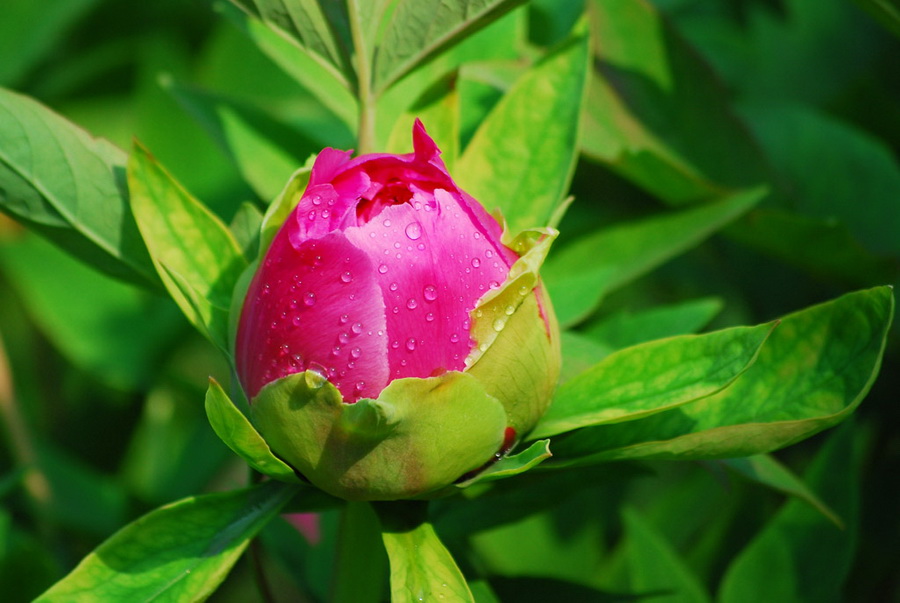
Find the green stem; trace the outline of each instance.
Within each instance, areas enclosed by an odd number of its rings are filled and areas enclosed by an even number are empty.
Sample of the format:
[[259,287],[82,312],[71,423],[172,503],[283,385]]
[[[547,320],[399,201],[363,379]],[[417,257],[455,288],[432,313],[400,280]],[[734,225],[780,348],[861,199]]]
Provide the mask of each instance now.
[[360,12],[357,6],[358,0],[348,0],[350,26],[352,39],[355,51],[355,65],[357,76],[357,94],[359,102],[358,139],[358,154],[364,154],[376,151],[375,123],[376,119],[376,99],[372,89],[372,63],[368,51],[363,32],[364,25],[360,20]]
[[339,528],[331,600],[335,603],[377,603],[383,599],[382,595],[387,567],[387,558],[382,542],[378,519],[370,504],[361,502],[349,502],[343,509]]

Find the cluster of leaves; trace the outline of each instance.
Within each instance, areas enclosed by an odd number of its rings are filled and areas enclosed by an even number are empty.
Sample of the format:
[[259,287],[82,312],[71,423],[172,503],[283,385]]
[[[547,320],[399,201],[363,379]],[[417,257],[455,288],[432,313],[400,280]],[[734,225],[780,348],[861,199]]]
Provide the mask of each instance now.
[[[0,494],[0,591],[25,601],[43,592],[92,551],[45,599],[62,601],[89,590],[97,600],[201,599],[215,590],[256,534],[263,545],[254,564],[279,596],[377,602],[386,592],[384,551],[390,559],[392,596],[527,600],[663,596],[686,600],[837,600],[843,588],[860,600],[888,587],[896,501],[890,474],[898,469],[890,374],[880,381],[861,420],[791,453],[786,464],[767,454],[844,420],[870,391],[890,337],[893,296],[900,258],[897,80],[889,77],[899,13],[890,2],[862,2],[887,28],[848,2],[647,0],[237,1],[196,8],[172,1],[141,7],[115,0],[59,1],[38,9],[30,0],[12,0],[0,10],[0,147],[0,208],[15,221],[0,221],[0,324],[10,361],[0,357],[0,396],[7,443]],[[512,230],[557,223],[562,233],[542,272],[564,331],[564,374],[553,407],[531,436],[537,440],[449,499],[400,507],[343,504],[295,482],[217,386],[208,389],[206,409],[218,435],[272,481],[243,490],[239,465],[210,429],[202,403],[207,374],[228,383],[229,314],[235,282],[267,242],[305,181],[302,167],[322,146],[405,152],[413,118],[423,119],[461,186],[504,216]],[[277,515],[285,511],[321,511],[319,537],[305,539]],[[247,566],[227,581],[221,600],[246,598]],[[193,335],[182,314],[213,346]],[[806,466],[803,480],[788,467]]]

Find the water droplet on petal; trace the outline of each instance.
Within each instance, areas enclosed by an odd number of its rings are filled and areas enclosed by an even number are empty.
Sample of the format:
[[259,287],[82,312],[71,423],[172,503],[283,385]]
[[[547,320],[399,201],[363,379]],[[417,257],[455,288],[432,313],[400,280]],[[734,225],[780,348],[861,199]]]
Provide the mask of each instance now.
[[355,335],[359,335],[362,331],[363,330],[362,325],[360,322],[355,322],[351,327],[351,332]]
[[348,314],[342,314],[339,320],[339,324],[345,324],[349,321],[349,317]]
[[406,227],[405,232],[408,238],[412,240],[418,240],[422,235],[422,230],[420,224],[417,222],[410,222]]
[[459,340],[459,336],[457,333],[453,333],[450,337],[450,342],[453,343],[457,343]]
[[492,326],[495,331],[498,332],[502,331],[504,329],[506,322],[505,320],[501,318],[496,318],[498,319],[495,319]]
[[481,234],[477,231],[473,233],[473,238],[477,240],[481,238]]
[[415,338],[409,338],[406,343],[406,349],[411,352],[415,350],[416,348],[416,342]]
[[434,318],[434,314],[430,312],[426,314],[425,319],[428,322],[433,322]]
[[423,296],[426,301],[430,302],[435,301],[437,297],[437,293],[436,288],[432,285],[426,285],[423,290]]
[[417,301],[413,298],[409,298],[406,305],[409,310],[414,310],[417,306]]
[[473,258],[471,261],[472,267],[477,268],[481,265],[481,263],[480,259],[476,258]]
[[299,327],[301,324],[301,320],[299,316],[295,315],[292,319],[292,323],[295,327]]
[[330,215],[330,210],[326,209],[324,209],[321,211],[321,215],[323,219],[327,219]]
[[342,273],[340,278],[343,283],[350,283],[353,279],[352,275],[350,271],[346,271]]
[[480,308],[475,311],[475,318],[481,318],[483,314],[483,312]]
[[391,222],[389,219],[385,219],[383,222],[384,227],[389,228],[391,227]]
[[398,349],[400,345],[399,341],[398,340],[394,340],[391,344],[391,348],[394,349]]
[[350,353],[350,357],[354,359],[358,359],[361,355],[361,350],[359,347],[355,347],[351,349]]
[[312,201],[313,205],[317,206],[321,205],[321,197],[317,195],[313,197]]
[[507,316],[511,316],[515,311],[515,307],[511,305],[510,305],[505,308],[505,313]]
[[391,291],[396,291],[398,288],[398,284],[395,282],[394,282],[389,285],[390,292]]
[[314,211],[310,211],[307,216],[307,219],[310,221],[314,221],[316,217],[316,212]]
[[337,357],[340,353],[342,349],[340,345],[334,345],[332,349],[332,355]]
[[304,297],[304,304],[308,307],[313,306],[316,302],[316,295],[312,292],[308,292]]
[[339,343],[344,344],[348,343],[350,338],[348,334],[345,332],[338,335],[338,339]]
[[382,274],[386,273],[388,270],[388,266],[383,263],[379,265],[378,270],[379,273]]
[[360,393],[365,387],[365,381],[359,381],[355,384],[354,388],[356,392],[356,393]]
[[489,249],[488,248],[485,252],[485,257],[489,258],[493,257],[493,251]]
[[311,389],[319,389],[324,385],[327,380],[328,370],[322,365],[315,362],[310,362],[305,374],[305,379],[307,386]]

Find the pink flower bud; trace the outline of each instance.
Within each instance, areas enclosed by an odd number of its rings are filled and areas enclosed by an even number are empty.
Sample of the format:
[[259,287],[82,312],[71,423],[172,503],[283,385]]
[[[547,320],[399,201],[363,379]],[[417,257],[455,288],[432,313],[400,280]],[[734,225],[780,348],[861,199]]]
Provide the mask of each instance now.
[[393,380],[406,377],[424,378],[466,369],[466,359],[473,347],[471,313],[480,298],[503,283],[519,256],[501,242],[502,229],[495,219],[454,183],[439,156],[440,152],[418,120],[413,129],[414,153],[406,155],[372,154],[350,159],[350,153],[327,148],[316,159],[306,191],[274,239],[249,288],[240,319],[236,345],[237,372],[250,399],[268,383],[291,374],[309,370],[328,378],[349,404],[363,398],[375,398]]

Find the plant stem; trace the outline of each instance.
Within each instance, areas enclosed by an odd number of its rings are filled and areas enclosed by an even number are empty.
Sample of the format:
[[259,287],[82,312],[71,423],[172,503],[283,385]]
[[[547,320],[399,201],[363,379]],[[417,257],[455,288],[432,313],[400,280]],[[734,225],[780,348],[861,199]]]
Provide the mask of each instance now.
[[361,502],[349,502],[343,510],[339,527],[331,600],[335,603],[376,603],[382,600],[385,572],[387,568],[387,559],[380,532],[377,516],[369,504]]
[[355,66],[357,77],[357,93],[359,104],[358,139],[358,154],[374,153],[376,144],[375,128],[376,114],[376,98],[373,93],[372,86],[372,63],[365,40],[363,29],[364,25],[360,20],[360,12],[358,8],[358,0],[348,0],[349,16],[351,34],[355,52]]

